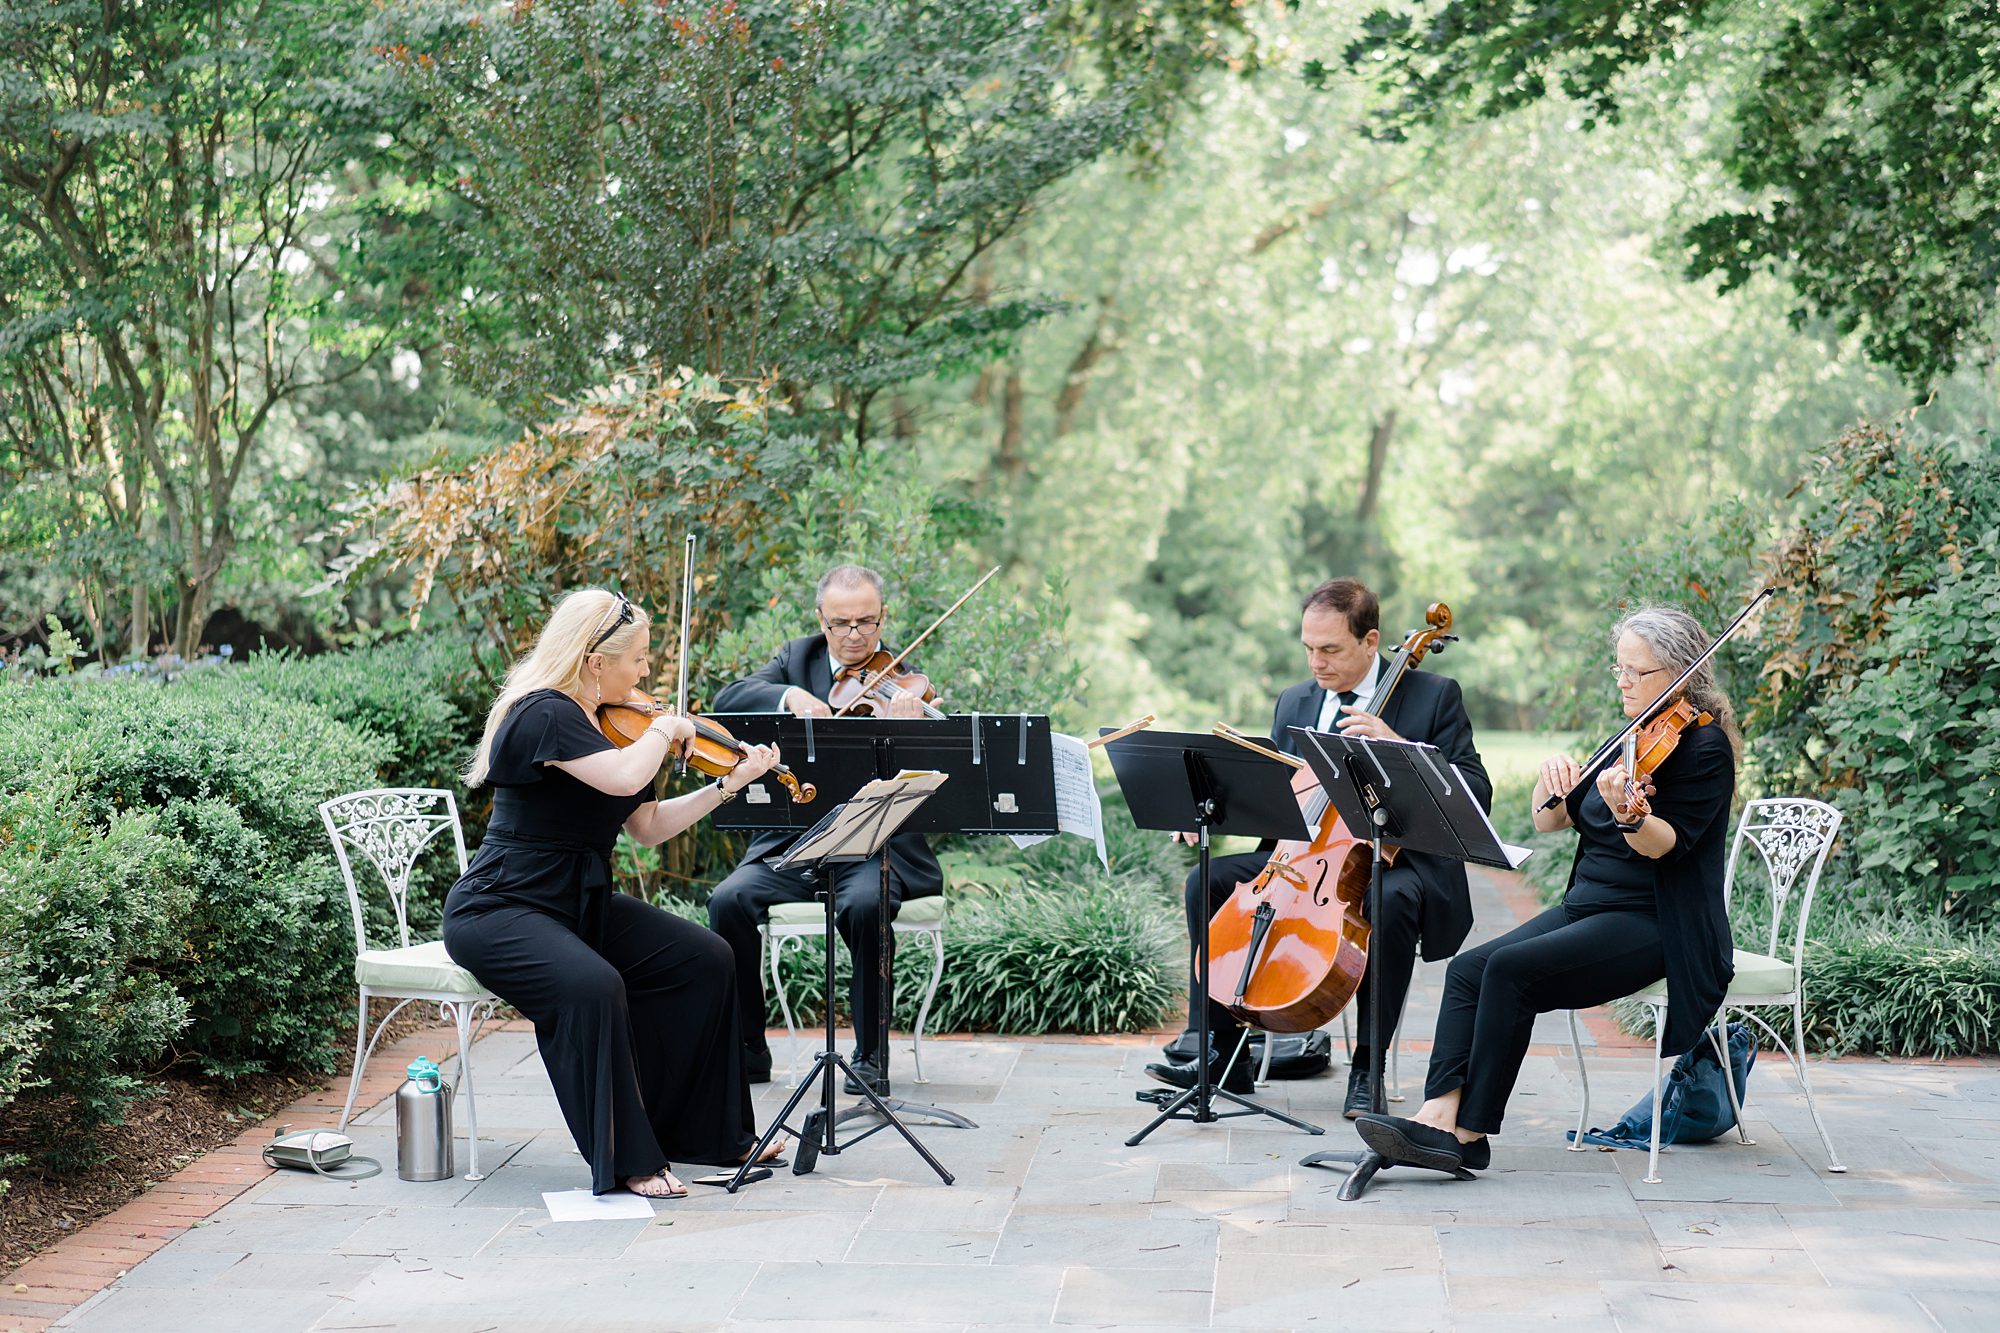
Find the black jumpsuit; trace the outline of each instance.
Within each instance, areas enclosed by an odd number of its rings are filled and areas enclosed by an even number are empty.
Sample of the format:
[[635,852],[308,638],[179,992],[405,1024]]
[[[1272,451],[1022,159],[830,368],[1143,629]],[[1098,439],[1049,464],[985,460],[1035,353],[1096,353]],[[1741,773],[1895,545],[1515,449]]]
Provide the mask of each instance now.
[[1720,724],[1690,728],[1657,773],[1653,813],[1676,831],[1674,850],[1658,860],[1640,855],[1625,842],[1593,781],[1581,785],[1565,802],[1580,841],[1565,899],[1505,935],[1458,954],[1449,967],[1424,1090],[1428,1099],[1462,1087],[1457,1125],[1483,1134],[1499,1133],[1505,1108],[1528,1050],[1534,1018],[1538,1013],[1603,1005],[1666,977],[1680,1002],[1670,1006],[1664,1053],[1675,1056],[1693,1044],[1717,1012],[1732,973],[1730,936],[1723,904],[1723,859],[1735,770],[1732,745]]
[[666,1168],[671,1160],[722,1164],[740,1160],[754,1144],[754,1117],[741,1056],[732,953],[718,935],[611,888],[610,853],[622,824],[649,796],[610,796],[548,764],[613,748],[574,701],[557,690],[539,690],[510,709],[494,739],[487,782],[494,790],[494,814],[478,854],[447,896],[442,935],[451,957],[530,1020],[568,1128],[590,1168],[593,1192],[603,1193]]

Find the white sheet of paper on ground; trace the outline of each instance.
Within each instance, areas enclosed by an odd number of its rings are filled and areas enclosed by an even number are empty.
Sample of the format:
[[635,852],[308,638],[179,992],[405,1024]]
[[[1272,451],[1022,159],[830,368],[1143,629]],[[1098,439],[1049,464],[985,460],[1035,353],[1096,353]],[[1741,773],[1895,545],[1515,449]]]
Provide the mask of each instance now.
[[[1108,871],[1108,858],[1105,845],[1101,804],[1092,773],[1088,747],[1081,739],[1054,732],[1051,741],[1058,823],[1060,831],[1093,840],[1100,860]],[[1046,840],[1046,835],[1011,835],[1016,845],[1024,848]]]
[[594,1196],[588,1189],[558,1192],[544,1192],[541,1196],[553,1222],[559,1222],[653,1218],[655,1214],[652,1202],[646,1198],[623,1191]]

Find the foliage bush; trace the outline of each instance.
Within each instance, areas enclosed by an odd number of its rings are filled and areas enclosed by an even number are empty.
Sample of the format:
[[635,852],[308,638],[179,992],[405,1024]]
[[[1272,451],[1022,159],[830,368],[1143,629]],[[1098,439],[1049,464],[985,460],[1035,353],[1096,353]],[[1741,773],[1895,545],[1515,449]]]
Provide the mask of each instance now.
[[[1030,883],[1001,892],[952,890],[945,964],[926,1029],[933,1032],[1096,1033],[1144,1031],[1177,1012],[1185,982],[1185,939],[1174,913],[1143,886],[1126,879],[1108,879],[1101,874],[1075,883]],[[804,948],[790,946],[781,960],[781,973],[796,1020],[805,1026],[824,1021],[824,962],[819,940],[811,939]],[[904,1031],[913,1028],[933,966],[931,951],[903,939],[895,961],[897,988],[893,1023]],[[836,944],[836,992],[844,1012],[851,962],[844,946]],[[767,996],[767,1022],[783,1022],[776,995]],[[674,909],[703,922],[706,915],[685,904]]]
[[458,771],[475,743],[495,688],[480,670],[470,642],[461,635],[435,632],[393,637],[367,647],[310,657],[276,653],[260,655],[223,677],[233,688],[254,687],[279,704],[296,699],[316,706],[332,718],[379,739],[387,748],[378,779],[382,785],[458,789]]
[[0,934],[9,944],[0,955],[0,1108],[25,1092],[38,1095],[28,1128],[29,1146],[49,1165],[59,1170],[88,1164],[95,1127],[115,1121],[143,1085],[134,1072],[156,1063],[190,1023],[189,1005],[163,977],[179,953],[181,924],[193,904],[189,850],[162,831],[155,811],[125,811],[93,829],[71,793],[51,786],[12,788],[0,800]]
[[177,1058],[222,1077],[277,1067],[328,1070],[351,973],[351,941],[344,900],[315,806],[329,795],[373,783],[389,752],[384,742],[341,724],[310,703],[292,700],[283,708],[219,670],[165,685],[137,678],[58,680],[0,686],[0,900],[7,949],[0,964],[0,994],[9,1000],[0,1041],[0,1101],[27,1093],[38,1131],[31,1146],[53,1168],[73,1167],[91,1159],[95,1129],[116,1119],[148,1071]]

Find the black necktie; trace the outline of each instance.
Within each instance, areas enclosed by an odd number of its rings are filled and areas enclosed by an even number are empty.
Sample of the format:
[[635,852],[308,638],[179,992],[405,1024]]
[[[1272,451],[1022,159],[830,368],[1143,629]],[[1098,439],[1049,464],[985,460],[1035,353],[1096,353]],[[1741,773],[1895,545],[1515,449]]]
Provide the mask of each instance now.
[[1337,697],[1339,702],[1343,707],[1352,705],[1358,697],[1357,691],[1347,690],[1338,692]]

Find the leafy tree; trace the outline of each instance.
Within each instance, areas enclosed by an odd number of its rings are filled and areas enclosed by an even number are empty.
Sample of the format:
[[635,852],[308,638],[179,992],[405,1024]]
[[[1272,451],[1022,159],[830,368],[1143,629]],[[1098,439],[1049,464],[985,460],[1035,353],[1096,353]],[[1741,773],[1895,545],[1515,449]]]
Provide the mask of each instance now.
[[72,564],[83,615],[101,646],[142,654],[149,645],[153,586],[164,581],[171,602],[167,635],[185,656],[200,638],[221,577],[242,541],[239,489],[282,405],[359,371],[394,335],[403,291],[369,279],[368,225],[409,207],[355,162],[376,152],[369,108],[327,78],[344,61],[360,3],[59,3],[0,5],[0,404],[0,463],[20,488],[1,514],[11,533]]
[[[1402,10],[1375,9],[1345,53],[1347,68],[1373,80],[1386,99],[1374,128],[1390,139],[1459,116],[1494,119],[1557,94],[1582,106],[1584,125],[1616,122],[1627,108],[1686,86],[1722,102],[1728,127],[1716,135],[1718,162],[1740,193],[1685,230],[1691,276],[1718,275],[1731,290],[1762,270],[1783,274],[1799,296],[1796,321],[1811,313],[1830,317],[1921,392],[1965,359],[1991,360],[1991,318],[2000,281],[2000,196],[1993,170],[2000,143],[1991,109],[2000,81],[2000,11],[1982,0],[1814,0],[1750,7],[1695,0],[1608,4],[1595,0],[1434,0]],[[1316,64],[1307,74],[1324,85],[1329,70]]]
[[800,411],[831,412],[829,430],[868,438],[880,429],[870,407],[885,387],[960,367],[1054,307],[1028,292],[975,303],[962,288],[969,265],[1023,222],[1049,184],[1133,139],[1142,116],[1125,84],[1093,88],[1069,75],[1073,48],[1048,30],[1049,11],[1033,0],[847,3],[734,0],[701,11],[600,0],[525,0],[490,21],[447,4],[401,3],[380,22],[378,47],[438,136],[428,149],[473,212],[460,234],[477,275],[455,315],[463,364],[527,418],[640,357],[730,378],[772,374],[782,397]]

